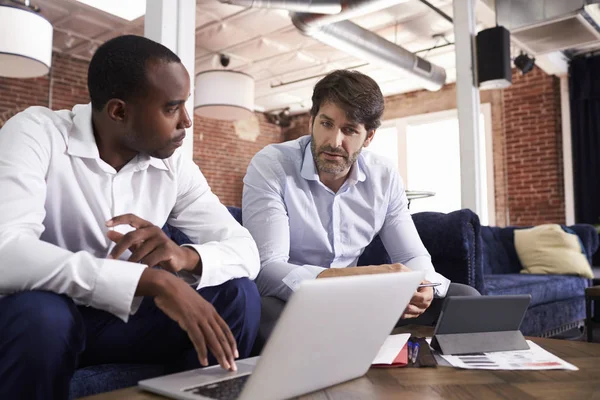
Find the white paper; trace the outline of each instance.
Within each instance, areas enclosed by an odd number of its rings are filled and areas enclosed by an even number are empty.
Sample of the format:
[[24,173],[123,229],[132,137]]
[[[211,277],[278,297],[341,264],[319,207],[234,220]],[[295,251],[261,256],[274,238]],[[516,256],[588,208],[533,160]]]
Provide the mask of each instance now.
[[472,355],[441,355],[449,364],[457,368],[472,369],[503,370],[547,370],[560,369],[576,371],[577,367],[565,361],[545,350],[538,345],[531,341],[527,340],[528,345],[531,346],[529,350],[483,353]]
[[396,335],[390,335],[385,341],[379,351],[372,364],[384,364],[391,365],[402,349],[406,344],[410,338],[411,334],[398,334]]

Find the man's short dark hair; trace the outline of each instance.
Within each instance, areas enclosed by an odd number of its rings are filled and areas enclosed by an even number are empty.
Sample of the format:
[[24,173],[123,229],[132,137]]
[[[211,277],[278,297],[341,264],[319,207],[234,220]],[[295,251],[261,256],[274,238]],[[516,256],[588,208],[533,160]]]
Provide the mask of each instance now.
[[380,120],[382,116],[384,108],[384,99],[381,90],[375,81],[371,78],[357,71],[341,70],[337,70],[332,72],[319,81],[315,86],[312,98],[312,107],[310,113],[313,118],[316,118],[320,108],[325,102],[330,102],[343,109],[346,113],[348,118],[357,123],[364,124],[367,131],[377,129],[381,124]]
[[102,110],[108,101],[114,97],[125,101],[135,96],[139,96],[145,94],[146,78],[146,70],[149,61],[181,62],[180,58],[165,46],[144,37],[132,35],[127,35],[114,38],[106,42],[99,47],[90,61],[88,72],[88,87],[93,109]]

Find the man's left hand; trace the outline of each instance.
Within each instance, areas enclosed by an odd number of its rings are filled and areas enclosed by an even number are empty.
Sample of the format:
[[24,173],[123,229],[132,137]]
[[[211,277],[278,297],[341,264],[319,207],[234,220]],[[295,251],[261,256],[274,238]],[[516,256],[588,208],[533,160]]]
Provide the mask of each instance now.
[[[416,318],[423,314],[430,305],[433,299],[434,291],[432,287],[422,287],[418,288],[404,312],[401,318],[403,319]],[[429,283],[427,280],[421,283]]]
[[164,234],[161,228],[133,214],[124,214],[113,218],[106,222],[107,228],[125,224],[137,229],[124,235],[111,229],[107,234],[110,240],[116,243],[109,256],[114,259],[118,259],[127,248],[133,253],[127,261],[141,263],[151,267],[158,265],[171,272],[178,272],[182,270],[195,271],[200,261],[200,256],[194,249],[179,246]]

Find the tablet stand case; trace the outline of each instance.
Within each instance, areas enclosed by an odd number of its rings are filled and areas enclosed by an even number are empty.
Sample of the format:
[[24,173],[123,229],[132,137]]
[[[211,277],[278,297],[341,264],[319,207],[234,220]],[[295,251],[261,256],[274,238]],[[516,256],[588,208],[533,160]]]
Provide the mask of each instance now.
[[529,347],[519,328],[530,301],[530,295],[520,295],[516,296],[496,296],[450,297],[445,300],[431,344],[434,349],[445,355],[451,354],[455,355],[477,353],[504,351],[527,350]]

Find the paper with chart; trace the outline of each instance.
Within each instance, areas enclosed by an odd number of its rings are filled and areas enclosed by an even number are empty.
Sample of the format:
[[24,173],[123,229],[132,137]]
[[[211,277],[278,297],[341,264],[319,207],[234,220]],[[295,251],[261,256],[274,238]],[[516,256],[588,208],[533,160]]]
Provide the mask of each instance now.
[[577,367],[561,359],[542,348],[530,340],[526,340],[531,349],[527,350],[498,352],[463,355],[439,355],[444,359],[452,366],[460,368],[471,369],[506,370],[545,370],[560,369],[576,371]]

